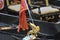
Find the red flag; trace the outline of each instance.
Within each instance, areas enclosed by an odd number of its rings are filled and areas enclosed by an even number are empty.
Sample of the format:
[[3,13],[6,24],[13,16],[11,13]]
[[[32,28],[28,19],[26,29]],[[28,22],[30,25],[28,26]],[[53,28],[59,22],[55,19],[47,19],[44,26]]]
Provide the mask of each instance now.
[[26,18],[26,12],[27,8],[26,4],[26,0],[21,0],[20,8],[19,17],[19,24],[17,32],[18,31],[19,33],[20,29],[24,30],[28,29],[28,24]]
[[4,0],[0,0],[0,10],[3,9],[4,5]]

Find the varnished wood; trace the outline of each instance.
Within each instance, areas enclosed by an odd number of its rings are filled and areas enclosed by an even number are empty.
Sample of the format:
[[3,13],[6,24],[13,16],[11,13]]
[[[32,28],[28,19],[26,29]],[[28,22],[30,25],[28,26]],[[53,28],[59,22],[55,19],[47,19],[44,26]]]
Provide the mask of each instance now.
[[29,5],[31,6],[32,4],[31,5],[31,0],[28,0]]
[[[10,2],[12,3],[10,4],[17,4],[21,2],[18,0],[14,0]],[[14,1],[14,2],[13,3],[13,1]]]
[[0,30],[6,30],[17,29],[19,27],[14,27],[16,28],[9,26],[11,27],[0,27]]
[[9,0],[6,0],[7,4],[7,6],[11,5],[9,4]]
[[48,0],[46,0],[46,6],[50,5],[49,4]]

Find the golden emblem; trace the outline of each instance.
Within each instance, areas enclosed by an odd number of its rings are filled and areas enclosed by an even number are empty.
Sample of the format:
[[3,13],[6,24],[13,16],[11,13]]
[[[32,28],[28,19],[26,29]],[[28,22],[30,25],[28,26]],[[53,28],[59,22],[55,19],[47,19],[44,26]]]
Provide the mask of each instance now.
[[37,36],[37,34],[40,30],[39,26],[34,25],[36,24],[30,23],[31,30],[26,34],[29,35],[33,35]]

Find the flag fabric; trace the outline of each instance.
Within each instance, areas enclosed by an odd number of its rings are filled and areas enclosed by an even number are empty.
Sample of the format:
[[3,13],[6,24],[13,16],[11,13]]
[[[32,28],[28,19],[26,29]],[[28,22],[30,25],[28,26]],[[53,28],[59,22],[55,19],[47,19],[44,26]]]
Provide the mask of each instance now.
[[19,17],[19,25],[17,31],[20,32],[20,29],[24,30],[28,29],[28,24],[26,18],[26,12],[27,8],[26,4],[26,0],[21,0],[20,6]]
[[0,0],[0,10],[3,9],[4,5],[4,0]]

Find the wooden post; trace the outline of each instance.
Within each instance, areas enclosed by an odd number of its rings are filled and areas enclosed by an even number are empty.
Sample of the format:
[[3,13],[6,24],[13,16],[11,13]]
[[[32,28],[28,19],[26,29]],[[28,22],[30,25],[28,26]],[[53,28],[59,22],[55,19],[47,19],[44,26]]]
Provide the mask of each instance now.
[[28,0],[29,5],[31,5],[31,0]]
[[48,0],[44,0],[46,1],[46,6],[50,5],[49,4]]
[[9,4],[9,0],[6,0],[7,4],[7,6],[11,5]]

